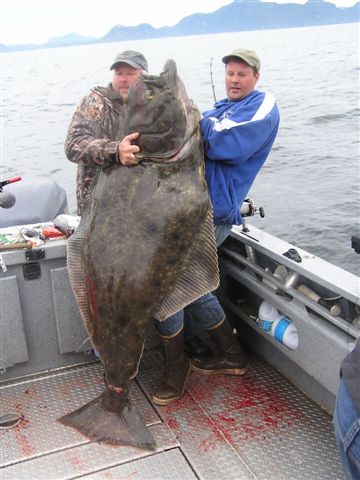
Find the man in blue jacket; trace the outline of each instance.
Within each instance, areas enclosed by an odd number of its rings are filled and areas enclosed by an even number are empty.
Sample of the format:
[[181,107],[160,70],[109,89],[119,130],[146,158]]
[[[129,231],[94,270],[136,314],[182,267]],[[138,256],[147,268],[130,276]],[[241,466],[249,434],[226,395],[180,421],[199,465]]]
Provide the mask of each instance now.
[[[213,208],[213,213],[217,245],[221,244],[229,234],[233,224],[240,225],[242,221],[240,209],[258,172],[264,163],[271,149],[277,133],[279,124],[279,112],[273,95],[255,90],[259,77],[260,61],[256,53],[249,50],[237,49],[222,58],[225,65],[225,82],[227,98],[216,103],[213,109],[204,113],[201,125],[205,156],[205,173]],[[241,375],[246,372],[246,358],[216,297],[210,292],[164,322],[157,322],[165,351],[165,373],[163,383],[153,397],[153,401],[160,405],[165,405],[183,396],[186,382],[191,370],[191,364],[184,352],[183,331],[184,315],[206,329],[220,352],[219,356],[197,357],[192,358],[192,369],[202,374],[224,374]]]

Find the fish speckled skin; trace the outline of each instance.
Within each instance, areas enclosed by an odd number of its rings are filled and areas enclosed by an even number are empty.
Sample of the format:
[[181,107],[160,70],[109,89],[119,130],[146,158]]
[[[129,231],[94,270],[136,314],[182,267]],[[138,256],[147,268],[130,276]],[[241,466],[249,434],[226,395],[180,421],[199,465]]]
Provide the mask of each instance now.
[[138,417],[127,396],[130,380],[136,376],[142,353],[145,334],[153,318],[163,320],[200,296],[218,287],[218,267],[210,201],[203,173],[203,155],[199,129],[199,112],[189,99],[177,75],[175,63],[171,60],[166,63],[163,74],[157,76],[145,75],[129,90],[127,130],[140,132],[138,143],[141,149],[138,165],[127,167],[118,164],[102,169],[79,228],[69,242],[68,261],[70,280],[93,344],[100,353],[105,372],[106,388],[102,395],[77,411],[62,418],[62,423],[72,426],[95,440],[118,444],[129,444],[144,448],[155,448],[151,438]]

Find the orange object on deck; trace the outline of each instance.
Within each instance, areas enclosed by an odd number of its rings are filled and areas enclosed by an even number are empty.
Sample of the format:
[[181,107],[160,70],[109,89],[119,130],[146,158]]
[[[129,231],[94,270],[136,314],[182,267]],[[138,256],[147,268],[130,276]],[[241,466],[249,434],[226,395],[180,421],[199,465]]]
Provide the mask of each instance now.
[[43,229],[43,235],[47,238],[65,237],[65,235],[59,230],[55,227],[49,226]]

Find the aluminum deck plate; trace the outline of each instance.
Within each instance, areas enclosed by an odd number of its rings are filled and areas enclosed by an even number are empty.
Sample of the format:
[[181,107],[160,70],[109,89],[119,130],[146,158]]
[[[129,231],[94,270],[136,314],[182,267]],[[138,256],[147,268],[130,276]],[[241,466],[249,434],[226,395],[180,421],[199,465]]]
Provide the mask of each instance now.
[[1,387],[0,413],[17,412],[21,417],[20,423],[15,427],[0,431],[1,480],[113,479],[152,480],[198,479],[211,480],[243,480],[344,479],[339,462],[330,416],[313,403],[273,369],[257,357],[251,357],[248,371],[244,377],[191,375],[184,398],[167,406],[159,407],[152,404],[151,396],[161,379],[163,364],[161,352],[157,347],[145,352],[136,381],[132,381],[131,396],[133,401],[157,443],[157,452],[149,452],[127,447],[116,447],[93,443],[72,429],[59,424],[56,419],[93,399],[103,390],[102,368],[99,363],[69,369]]

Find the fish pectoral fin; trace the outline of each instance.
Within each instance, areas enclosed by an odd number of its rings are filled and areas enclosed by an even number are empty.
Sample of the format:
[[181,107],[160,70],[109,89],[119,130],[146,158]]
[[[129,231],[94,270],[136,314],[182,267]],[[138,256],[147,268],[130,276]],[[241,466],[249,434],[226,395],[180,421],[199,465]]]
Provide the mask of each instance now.
[[129,401],[121,408],[119,412],[111,412],[105,409],[100,396],[78,409],[58,419],[59,423],[73,428],[84,435],[91,440],[98,442],[114,445],[131,446],[145,450],[153,451],[156,450],[156,444],[136,410]]

